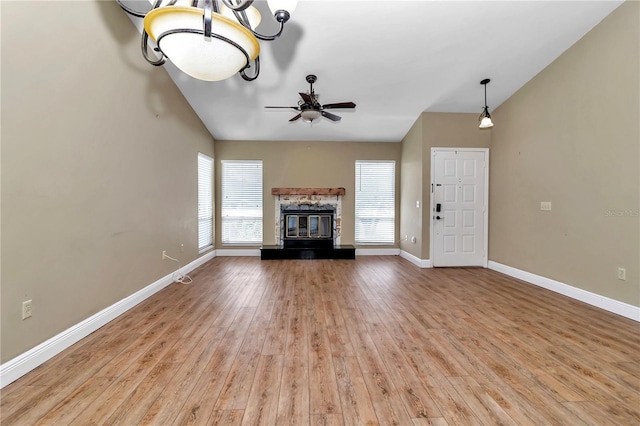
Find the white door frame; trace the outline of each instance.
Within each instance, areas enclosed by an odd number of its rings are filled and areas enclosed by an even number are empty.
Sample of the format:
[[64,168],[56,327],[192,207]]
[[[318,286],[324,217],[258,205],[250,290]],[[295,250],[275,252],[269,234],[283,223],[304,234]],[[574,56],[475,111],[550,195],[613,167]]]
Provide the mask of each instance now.
[[431,171],[430,194],[430,208],[429,212],[430,234],[430,255],[432,267],[434,267],[433,261],[434,245],[435,205],[434,200],[435,172],[434,161],[434,152],[441,152],[462,151],[467,152],[483,152],[485,159],[485,181],[484,202],[485,208],[483,216],[484,218],[484,228],[483,267],[488,268],[488,228],[489,206],[488,202],[489,184],[489,148],[463,148],[431,147]]

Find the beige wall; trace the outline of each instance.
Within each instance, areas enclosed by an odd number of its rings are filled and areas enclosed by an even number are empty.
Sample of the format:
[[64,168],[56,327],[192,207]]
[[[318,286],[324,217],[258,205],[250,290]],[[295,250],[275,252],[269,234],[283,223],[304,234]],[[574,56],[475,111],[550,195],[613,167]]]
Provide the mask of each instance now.
[[[401,241],[401,248],[411,254],[423,260],[430,259],[430,235],[431,155],[431,148],[439,147],[478,148],[489,148],[491,140],[491,130],[478,129],[478,114],[448,113],[423,113],[402,141],[403,148],[402,157],[402,197],[401,202],[402,210],[401,237],[407,234],[409,241]],[[416,236],[416,243],[411,242],[411,236]],[[420,208],[416,208],[416,201],[420,201]]]
[[[91,2],[2,2],[2,84],[1,161],[2,178],[1,245],[1,362],[5,362],[175,270],[176,265],[160,259],[163,249],[187,263],[197,258],[196,165],[198,150],[213,156],[213,140],[169,78],[165,70],[148,66],[139,53],[139,34],[115,2],[97,1]],[[33,299],[33,317],[21,321],[21,303]],[[185,253],[178,252],[181,243],[185,245]]]
[[[423,186],[429,186],[429,181],[424,179],[423,170],[423,123],[423,119],[419,118],[402,141],[401,166],[400,217],[400,249],[422,260],[423,234]],[[416,202],[420,202],[420,207],[416,207]],[[414,236],[416,243],[411,242]],[[425,226],[429,226],[427,221]]]
[[[274,141],[216,141],[216,194],[220,194],[220,160],[263,160],[264,215],[263,219],[264,227],[263,243],[268,245],[275,244],[275,199],[270,190],[275,187],[343,187],[347,190],[342,201],[342,223],[341,244],[354,244],[354,206],[355,160],[396,160],[396,193],[399,194],[401,143],[365,143]],[[216,224],[216,247],[223,248],[220,239],[220,220]],[[217,201],[217,216],[219,217],[220,202]],[[396,220],[396,231],[400,221]]]
[[[493,114],[496,123],[493,129],[490,178],[490,260],[559,281],[581,289],[640,307],[639,192],[639,121],[640,111],[639,64],[640,42],[640,3],[630,0],[621,6],[496,110]],[[626,267],[627,281],[617,280],[617,267]],[[552,211],[540,211],[540,201],[552,201]]]

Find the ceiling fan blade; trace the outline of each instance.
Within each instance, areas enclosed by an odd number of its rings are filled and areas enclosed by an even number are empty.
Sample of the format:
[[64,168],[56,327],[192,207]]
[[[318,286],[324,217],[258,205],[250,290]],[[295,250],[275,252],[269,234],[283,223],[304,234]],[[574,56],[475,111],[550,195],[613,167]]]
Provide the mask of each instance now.
[[293,109],[297,111],[301,110],[298,108],[300,107],[292,106],[266,106],[263,108],[278,109]]
[[301,114],[297,114],[297,115],[290,119],[289,121],[292,122],[298,120],[301,116]]
[[341,119],[341,117],[331,113],[324,111],[321,112],[322,116],[323,116],[333,121],[340,121]]
[[313,103],[313,99],[309,94],[305,93],[299,92],[299,94],[301,97],[305,102],[305,103],[309,103],[309,104]]
[[323,109],[342,108],[355,108],[356,104],[352,102],[342,102],[340,103],[335,103],[327,104],[322,106]]

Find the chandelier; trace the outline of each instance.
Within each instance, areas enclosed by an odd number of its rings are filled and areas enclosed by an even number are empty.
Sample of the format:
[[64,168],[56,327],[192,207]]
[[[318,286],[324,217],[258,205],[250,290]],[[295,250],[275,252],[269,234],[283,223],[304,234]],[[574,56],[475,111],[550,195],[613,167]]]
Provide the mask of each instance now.
[[[218,81],[226,79],[238,72],[244,80],[251,81],[258,77],[260,69],[259,55],[260,47],[258,40],[272,41],[280,36],[296,5],[297,0],[268,0],[268,5],[280,27],[276,34],[270,35],[262,35],[255,31],[261,20],[260,12],[252,5],[255,0],[155,0],[150,11],[146,13],[136,11],[122,2],[125,0],[116,0],[121,8],[129,14],[144,19],[141,43],[142,54],[149,63],[155,66],[162,66],[168,58],[177,68],[194,78],[207,81]],[[153,51],[159,53],[160,57],[150,52],[149,37],[155,44]],[[249,68],[253,68],[251,75],[246,74]]]

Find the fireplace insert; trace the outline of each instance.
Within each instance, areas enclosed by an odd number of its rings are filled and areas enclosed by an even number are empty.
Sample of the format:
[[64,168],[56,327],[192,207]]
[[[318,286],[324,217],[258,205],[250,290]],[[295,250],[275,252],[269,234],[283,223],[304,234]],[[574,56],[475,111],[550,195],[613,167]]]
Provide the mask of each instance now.
[[296,211],[288,210],[282,212],[284,219],[284,227],[283,244],[284,248],[331,248],[334,244],[333,239],[334,217],[333,219],[334,212],[327,210],[304,210]]

